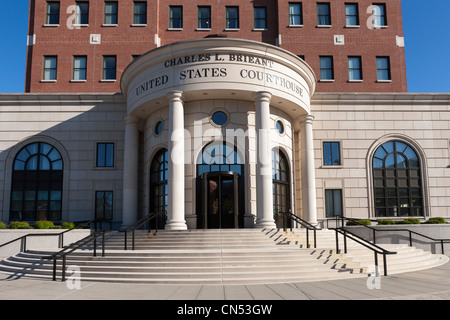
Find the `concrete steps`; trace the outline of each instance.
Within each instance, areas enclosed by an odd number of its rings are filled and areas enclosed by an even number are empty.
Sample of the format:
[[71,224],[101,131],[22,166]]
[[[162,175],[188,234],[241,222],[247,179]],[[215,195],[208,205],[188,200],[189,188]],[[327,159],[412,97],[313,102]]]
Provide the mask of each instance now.
[[[348,243],[349,254],[335,253],[335,232],[324,230],[317,233],[317,241],[320,248],[306,248],[304,229],[291,232],[284,232],[277,230],[245,229],[222,230],[161,231],[156,234],[141,231],[135,234],[135,250],[131,250],[131,235],[128,236],[128,250],[124,250],[124,233],[113,233],[105,239],[106,256],[92,256],[92,248],[78,250],[67,256],[66,266],[75,266],[79,268],[81,279],[88,281],[100,281],[163,284],[249,284],[312,281],[349,278],[366,276],[367,267],[373,264],[373,254],[367,249],[360,246]],[[53,260],[42,259],[55,251],[42,249],[20,253],[1,262],[0,271],[23,276],[46,278],[52,278]],[[444,260],[416,249],[403,246],[392,246],[399,252],[398,256],[388,256],[388,265],[390,273],[403,272],[416,265],[421,268],[434,266]],[[61,261],[57,261],[57,276],[60,280]],[[66,277],[75,277],[67,272]]]

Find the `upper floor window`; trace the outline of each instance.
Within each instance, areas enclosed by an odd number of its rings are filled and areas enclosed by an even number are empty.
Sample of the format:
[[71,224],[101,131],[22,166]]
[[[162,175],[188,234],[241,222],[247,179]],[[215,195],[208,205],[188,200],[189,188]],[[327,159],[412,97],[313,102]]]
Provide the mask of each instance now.
[[98,143],[97,146],[97,157],[96,166],[99,167],[114,167],[114,143]]
[[57,25],[59,24],[60,16],[60,2],[58,1],[48,1],[47,3],[46,20],[46,24],[51,25]]
[[357,56],[353,56],[355,57],[348,57],[348,65],[349,81],[359,81],[363,79],[362,74],[361,57]]
[[239,7],[235,6],[228,6],[230,7],[226,7],[226,29],[239,29]]
[[346,26],[359,26],[359,15],[358,4],[356,3],[346,3],[345,6],[345,12]]
[[341,165],[340,147],[340,143],[338,142],[324,142],[323,145],[323,155],[324,159],[323,159],[325,167],[326,166],[337,166]]
[[118,3],[115,1],[107,1],[109,2],[105,2],[104,22],[104,24],[109,25],[114,25],[118,24]]
[[255,7],[254,10],[254,29],[267,29],[267,16],[266,7]]
[[116,80],[116,60],[117,60],[116,56],[104,56],[103,59],[103,80]]
[[86,77],[87,69],[87,57],[85,56],[74,56],[73,61],[73,80],[78,81],[83,81],[87,79]]
[[135,1],[134,4],[134,9],[133,24],[138,25],[143,25],[147,24],[147,3],[142,1]]
[[289,25],[292,26],[299,26],[303,25],[302,7],[302,3],[300,2],[298,3],[289,3]]
[[389,57],[378,57],[376,58],[377,70],[377,80],[380,81],[390,81],[391,79],[390,65],[390,61]]
[[183,28],[183,11],[182,6],[170,6],[169,11],[169,28],[174,29],[179,29]]
[[211,29],[211,7],[209,6],[199,6],[198,9],[198,28],[201,29]]
[[373,4],[372,7],[373,21],[374,27],[383,27],[387,26],[386,9],[386,5],[384,4]]
[[331,24],[331,18],[330,3],[317,3],[318,24],[320,26],[330,26]]
[[89,2],[85,1],[77,1],[76,4],[75,21],[75,25],[85,25],[89,24]]
[[321,56],[320,58],[319,56],[320,62],[320,80],[333,80],[334,78],[333,56]]
[[55,56],[44,56],[44,61],[43,76],[43,80],[56,81],[57,77],[57,57]]

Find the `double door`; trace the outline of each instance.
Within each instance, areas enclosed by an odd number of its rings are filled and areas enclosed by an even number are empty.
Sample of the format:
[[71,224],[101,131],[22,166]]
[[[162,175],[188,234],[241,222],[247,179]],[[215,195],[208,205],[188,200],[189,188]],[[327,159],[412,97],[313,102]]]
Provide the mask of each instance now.
[[224,228],[239,228],[239,176],[237,173],[229,172],[214,172],[212,173],[206,173],[202,174],[201,179],[202,186],[201,189],[201,199],[202,203],[200,219],[200,226],[207,229]]

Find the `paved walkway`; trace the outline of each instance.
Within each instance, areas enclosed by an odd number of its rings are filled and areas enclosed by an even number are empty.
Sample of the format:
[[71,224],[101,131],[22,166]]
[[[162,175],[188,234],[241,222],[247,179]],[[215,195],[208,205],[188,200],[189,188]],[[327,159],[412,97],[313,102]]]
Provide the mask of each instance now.
[[368,284],[377,284],[367,277],[342,280],[277,284],[249,285],[154,285],[90,282],[81,282],[80,288],[69,289],[66,283],[34,279],[16,278],[0,273],[0,300],[182,300],[186,301],[203,300],[240,300],[332,300],[405,299],[450,300],[450,262],[441,266],[421,271],[380,277],[379,282],[379,288],[369,289]]

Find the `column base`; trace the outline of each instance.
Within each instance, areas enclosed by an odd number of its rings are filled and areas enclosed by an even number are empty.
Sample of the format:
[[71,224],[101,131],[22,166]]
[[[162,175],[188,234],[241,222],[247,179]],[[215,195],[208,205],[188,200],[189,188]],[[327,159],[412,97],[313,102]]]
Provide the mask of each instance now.
[[268,228],[272,229],[276,228],[276,225],[274,220],[272,219],[267,220],[261,219],[256,221],[255,228]]
[[185,221],[172,221],[166,223],[165,230],[175,231],[176,230],[186,230],[188,229]]

